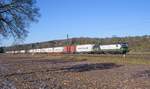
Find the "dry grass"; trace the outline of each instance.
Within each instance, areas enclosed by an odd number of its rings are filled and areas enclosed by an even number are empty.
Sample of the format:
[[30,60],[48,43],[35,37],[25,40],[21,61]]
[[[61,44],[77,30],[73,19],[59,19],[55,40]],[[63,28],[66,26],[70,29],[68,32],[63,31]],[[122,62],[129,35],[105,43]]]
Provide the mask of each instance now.
[[57,59],[61,60],[59,59],[66,60],[82,61],[88,60],[86,61],[97,62],[109,62],[123,64],[139,64],[150,65],[150,55],[148,54],[130,54],[125,57],[124,57],[121,55],[85,55],[87,54],[81,55],[59,55],[43,54],[37,54],[33,55],[29,54],[23,54],[25,55],[19,54],[21,55],[11,55],[7,56],[9,55],[5,56],[5,55],[2,57],[10,57],[11,59],[15,58],[13,59],[17,58],[17,59],[21,58],[21,59],[25,58],[25,59],[27,58],[32,59],[30,58],[35,59],[47,59],[51,60],[52,58],[52,60],[56,59],[57,61]]
[[138,56],[139,55],[133,56],[130,55],[125,57],[121,56],[106,56],[108,55],[104,56],[83,56],[77,55],[75,56],[62,56],[62,60],[63,59],[71,60],[69,59],[81,61],[84,60],[95,62],[109,62],[123,64],[139,64],[150,65],[150,56],[149,55],[143,56],[140,55]]

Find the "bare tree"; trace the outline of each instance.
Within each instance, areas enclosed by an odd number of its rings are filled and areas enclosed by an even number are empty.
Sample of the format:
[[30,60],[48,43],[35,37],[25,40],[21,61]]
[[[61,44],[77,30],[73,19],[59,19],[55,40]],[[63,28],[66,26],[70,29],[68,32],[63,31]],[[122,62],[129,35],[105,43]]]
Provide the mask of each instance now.
[[40,15],[39,12],[39,8],[37,8],[36,4],[35,6],[36,2],[35,0],[0,0],[0,37],[5,37],[3,38],[12,37],[16,39],[22,39],[26,37],[28,33],[27,29],[30,23],[32,22],[36,22],[39,20],[37,20]]

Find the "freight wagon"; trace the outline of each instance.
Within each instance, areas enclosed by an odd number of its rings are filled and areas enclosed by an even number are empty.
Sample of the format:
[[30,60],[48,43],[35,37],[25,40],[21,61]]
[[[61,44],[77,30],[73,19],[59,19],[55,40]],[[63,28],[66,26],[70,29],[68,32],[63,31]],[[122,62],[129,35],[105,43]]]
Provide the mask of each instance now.
[[69,53],[74,54],[76,51],[76,46],[72,45],[73,46],[65,46],[63,52],[64,53]]
[[77,45],[76,48],[76,53],[91,53],[95,50],[93,50],[94,44],[87,44],[83,45]]
[[64,47],[54,47],[53,52],[54,53],[63,53]]

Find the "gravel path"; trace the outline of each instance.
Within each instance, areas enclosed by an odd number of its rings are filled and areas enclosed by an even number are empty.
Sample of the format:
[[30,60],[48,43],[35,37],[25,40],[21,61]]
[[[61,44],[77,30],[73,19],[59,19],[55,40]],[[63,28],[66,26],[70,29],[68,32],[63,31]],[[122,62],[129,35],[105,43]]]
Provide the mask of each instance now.
[[111,63],[100,63],[96,62],[80,61],[67,61],[59,60],[37,59],[39,60],[33,59],[24,60],[12,59],[14,60],[8,59],[1,59],[0,62],[0,89],[150,89],[150,66],[146,65],[126,65]]

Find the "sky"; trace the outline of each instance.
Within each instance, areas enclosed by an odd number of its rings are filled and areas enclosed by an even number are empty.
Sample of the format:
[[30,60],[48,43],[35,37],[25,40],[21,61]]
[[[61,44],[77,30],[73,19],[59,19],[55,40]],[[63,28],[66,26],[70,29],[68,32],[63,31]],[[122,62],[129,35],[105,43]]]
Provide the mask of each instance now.
[[24,42],[25,43],[30,43],[46,41],[53,40],[61,39],[65,39],[68,33],[70,38],[75,37],[95,37],[100,38],[116,36],[122,37],[127,36],[133,36],[150,35],[150,0],[37,0],[37,5],[40,9],[40,12],[41,16],[38,23],[32,23],[29,29],[28,28],[29,33],[28,36]]

